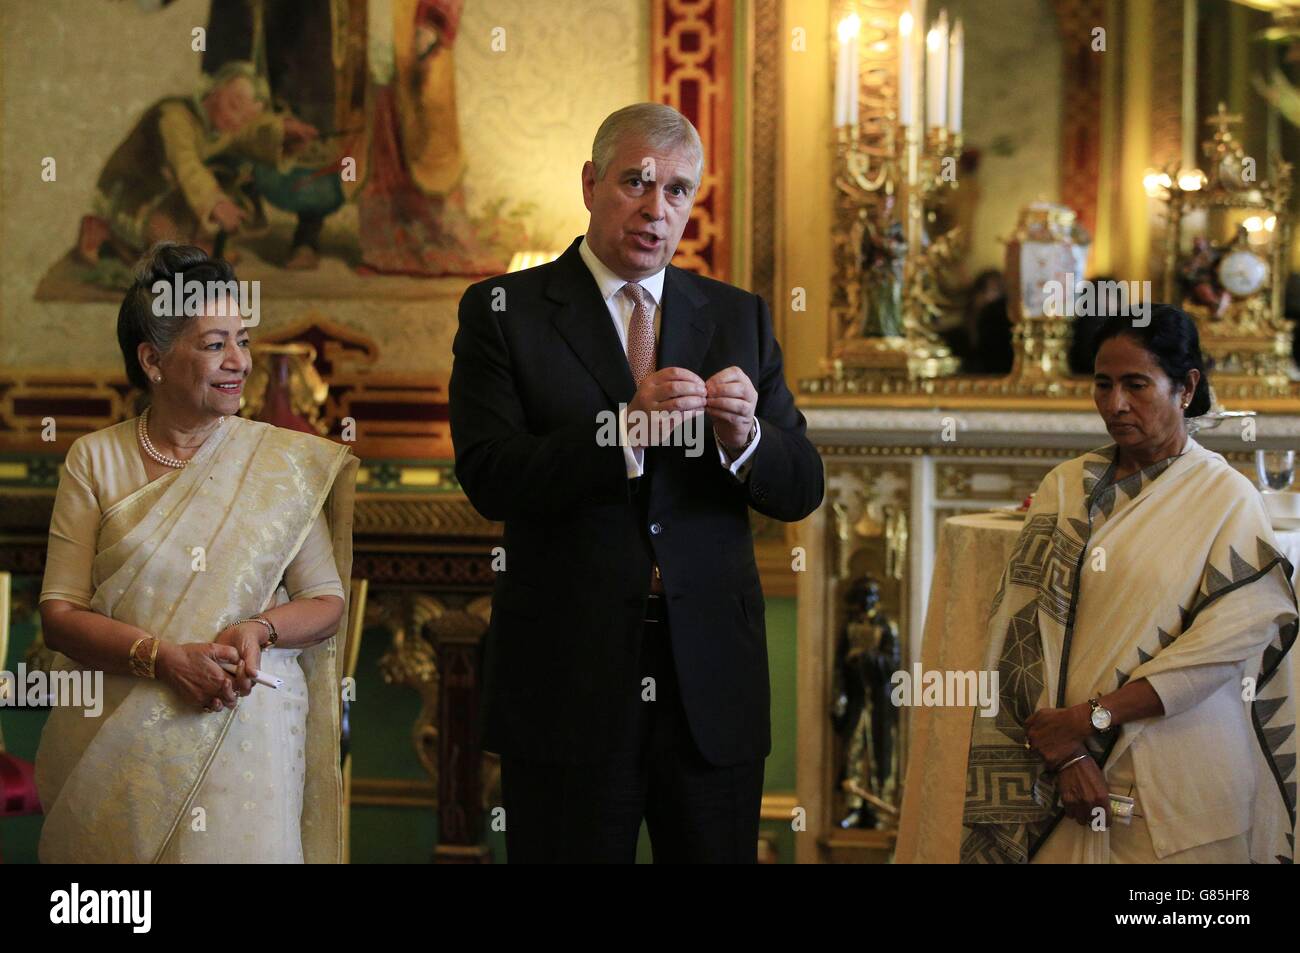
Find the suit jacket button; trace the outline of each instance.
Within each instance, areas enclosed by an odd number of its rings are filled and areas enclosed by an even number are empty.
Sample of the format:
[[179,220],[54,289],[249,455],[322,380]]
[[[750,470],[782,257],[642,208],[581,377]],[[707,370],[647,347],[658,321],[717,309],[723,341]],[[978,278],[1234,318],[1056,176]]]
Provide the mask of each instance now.
[[657,535],[662,532],[662,528],[661,523],[655,522],[650,525],[649,530],[652,535]]

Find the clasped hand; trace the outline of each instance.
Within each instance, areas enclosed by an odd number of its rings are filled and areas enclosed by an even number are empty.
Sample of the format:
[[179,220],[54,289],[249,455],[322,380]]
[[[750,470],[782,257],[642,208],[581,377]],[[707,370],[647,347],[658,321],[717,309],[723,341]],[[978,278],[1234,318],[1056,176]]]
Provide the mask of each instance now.
[[746,444],[753,428],[758,393],[742,368],[731,366],[717,372],[706,381],[690,370],[678,367],[663,368],[648,375],[643,379],[628,407],[629,416],[635,411],[645,414],[651,423],[648,433],[648,445],[666,444],[674,422],[670,414],[677,411],[686,420],[700,413],[707,413],[712,421],[714,432],[726,449],[736,452]]
[[1096,809],[1104,810],[1107,826],[1111,820],[1109,793],[1102,770],[1092,757],[1074,758],[1088,751],[1082,742],[1092,730],[1088,705],[1060,709],[1048,708],[1035,711],[1025,723],[1029,746],[1054,770],[1072,761],[1068,766],[1061,769],[1057,777],[1057,787],[1066,815],[1082,825],[1090,825]]
[[[246,622],[227,627],[210,643],[199,642],[172,646],[166,655],[160,655],[157,674],[190,703],[212,713],[237,706],[239,698],[251,694],[260,665],[261,634],[266,629],[259,624]],[[233,675],[226,672],[219,663],[237,665],[237,671]]]

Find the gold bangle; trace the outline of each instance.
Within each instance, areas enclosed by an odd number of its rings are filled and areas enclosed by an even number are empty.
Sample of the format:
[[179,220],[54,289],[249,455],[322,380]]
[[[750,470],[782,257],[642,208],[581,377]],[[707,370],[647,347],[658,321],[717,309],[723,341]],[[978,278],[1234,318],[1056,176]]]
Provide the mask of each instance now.
[[258,622],[267,628],[268,632],[268,640],[266,644],[259,647],[263,649],[269,648],[274,646],[278,640],[278,635],[273,624],[266,618],[262,614],[242,620],[237,625],[247,622]]
[[263,622],[268,626],[270,634],[266,648],[274,647],[278,641],[278,633],[273,623],[264,614],[260,614],[256,617],[259,621]]
[[[138,639],[134,642],[129,655],[130,673],[136,677],[152,679],[156,678],[155,664],[161,641],[154,637],[146,636]],[[139,646],[147,640],[151,640],[153,644],[149,659],[147,661],[136,654]]]

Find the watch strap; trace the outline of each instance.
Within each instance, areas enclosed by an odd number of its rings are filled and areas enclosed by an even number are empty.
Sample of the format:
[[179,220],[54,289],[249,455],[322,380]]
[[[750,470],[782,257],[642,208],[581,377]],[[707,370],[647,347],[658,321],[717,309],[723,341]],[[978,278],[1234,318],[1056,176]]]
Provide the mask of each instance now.
[[260,614],[240,621],[242,622],[257,622],[268,628],[268,642],[261,648],[268,648],[274,646],[278,640],[278,634],[273,624],[270,620]]

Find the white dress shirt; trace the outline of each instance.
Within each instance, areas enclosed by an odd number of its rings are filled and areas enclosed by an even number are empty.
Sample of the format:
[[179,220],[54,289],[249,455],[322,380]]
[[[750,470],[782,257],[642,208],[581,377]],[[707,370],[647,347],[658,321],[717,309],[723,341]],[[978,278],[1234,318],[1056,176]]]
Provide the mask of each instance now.
[[[585,236],[579,246],[580,254],[595,280],[612,320],[625,354],[628,347],[628,336],[634,305],[627,296],[619,293],[627,282],[608,268],[590,248]],[[751,459],[761,436],[761,425],[755,416],[755,438],[735,460],[730,460],[715,432],[715,439],[721,464],[737,479],[743,481],[748,474]],[[619,411],[619,431],[629,479],[640,477],[644,472],[644,449],[630,447],[626,438],[626,406]],[[655,301],[654,326],[656,350],[660,336],[662,311],[661,304],[665,270],[656,273],[637,282]]]

